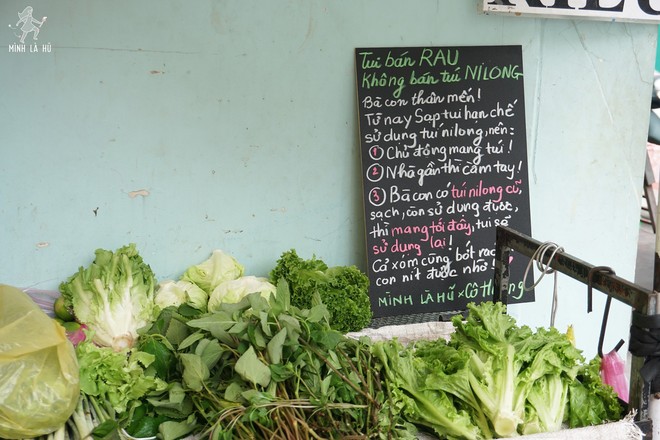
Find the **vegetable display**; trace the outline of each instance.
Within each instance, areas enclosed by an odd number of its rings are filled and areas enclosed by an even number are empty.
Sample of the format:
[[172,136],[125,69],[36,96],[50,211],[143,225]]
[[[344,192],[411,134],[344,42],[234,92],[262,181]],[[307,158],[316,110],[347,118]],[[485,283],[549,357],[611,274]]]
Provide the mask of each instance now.
[[566,421],[571,428],[618,420],[622,417],[622,408],[613,389],[603,384],[598,373],[599,365],[596,360],[586,365],[581,352],[573,346],[568,337],[553,328],[532,330],[526,326],[517,326],[514,319],[506,313],[506,308],[502,303],[485,302],[478,305],[468,304],[468,315],[465,321],[460,315],[453,318],[454,331],[449,340],[421,341],[409,347],[404,347],[396,340],[376,342],[374,347],[389,379],[387,384],[394,399],[412,422],[429,427],[442,438],[477,439],[503,438],[535,433],[558,431]]
[[118,439],[119,434],[173,440],[190,436],[213,439],[414,439],[423,431],[444,439],[476,440],[509,437],[598,424],[621,419],[623,410],[613,389],[600,380],[598,357],[587,363],[568,335],[549,329],[518,326],[501,303],[469,304],[467,316],[457,315],[452,322],[454,330],[449,339],[423,340],[404,345],[396,339],[381,341],[346,336],[347,328],[365,328],[370,321],[366,276],[353,266],[329,268],[319,259],[303,260],[292,250],[284,252],[267,279],[244,274],[244,267],[226,252],[214,251],[209,259],[185,270],[178,281],[166,280],[156,284],[153,273],[139,256],[133,244],[114,252],[97,250],[95,262],[60,285],[65,302],[58,302],[58,320],[76,319],[85,325],[67,334],[75,341],[80,390],[78,403],[66,423],[48,436],[47,440]]

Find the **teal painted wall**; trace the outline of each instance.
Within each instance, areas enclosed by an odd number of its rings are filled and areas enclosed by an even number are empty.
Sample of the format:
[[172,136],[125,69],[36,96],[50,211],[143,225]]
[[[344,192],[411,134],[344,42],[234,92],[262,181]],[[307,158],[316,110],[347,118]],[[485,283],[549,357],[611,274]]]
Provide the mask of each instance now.
[[[213,249],[225,249],[245,265],[247,273],[265,276],[282,252],[294,247],[305,258],[315,254],[330,264],[365,264],[364,237],[353,59],[354,47],[439,45],[523,45],[532,226],[536,239],[557,241],[569,252],[589,262],[613,266],[621,276],[633,278],[648,117],[648,96],[656,54],[657,26],[653,25],[481,15],[475,0],[421,0],[413,3],[390,0],[237,0],[192,2],[32,0],[35,18],[47,17],[37,43],[51,45],[51,52],[15,53],[9,49],[18,42],[17,15],[28,3],[6,0],[1,3],[0,100],[0,283],[51,290],[80,266],[89,264],[96,248],[113,249],[133,241],[160,279],[176,277],[188,266],[205,260]],[[558,326],[575,322],[578,338],[590,350],[601,316],[584,317],[586,305],[582,287],[562,279]],[[551,281],[540,287],[537,303],[510,309],[521,320],[538,325],[548,325]],[[627,337],[629,310],[618,310],[611,338]]]

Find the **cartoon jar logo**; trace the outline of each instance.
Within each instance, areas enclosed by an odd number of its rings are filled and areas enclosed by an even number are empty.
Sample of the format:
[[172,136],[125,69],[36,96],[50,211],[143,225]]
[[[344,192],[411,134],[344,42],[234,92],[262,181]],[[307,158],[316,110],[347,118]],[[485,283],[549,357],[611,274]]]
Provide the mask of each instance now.
[[22,33],[20,36],[20,43],[24,44],[27,36],[31,33],[33,33],[32,39],[37,41],[41,26],[46,22],[47,17],[44,16],[41,21],[37,20],[33,17],[33,9],[31,6],[27,6],[23,11],[18,13],[19,20],[16,24],[16,29],[20,29]]

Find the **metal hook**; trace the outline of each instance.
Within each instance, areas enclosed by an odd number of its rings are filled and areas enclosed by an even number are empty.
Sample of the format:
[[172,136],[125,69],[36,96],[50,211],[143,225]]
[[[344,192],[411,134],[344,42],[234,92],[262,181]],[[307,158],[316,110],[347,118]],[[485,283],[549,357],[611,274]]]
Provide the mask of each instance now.
[[[596,272],[615,275],[615,271],[609,267],[605,266],[597,266],[590,269],[588,276],[588,314],[593,310],[593,294],[592,281],[593,277]],[[598,355],[603,359],[603,352],[602,348],[611,304],[612,297],[608,295],[607,298],[601,326],[598,345]],[[614,350],[618,351],[625,342],[622,338],[616,345]]]
[[605,266],[597,266],[590,269],[588,275],[587,285],[588,291],[588,298],[587,313],[591,313],[593,309],[593,302],[592,283],[593,277],[596,272],[615,274],[614,270],[609,267]]

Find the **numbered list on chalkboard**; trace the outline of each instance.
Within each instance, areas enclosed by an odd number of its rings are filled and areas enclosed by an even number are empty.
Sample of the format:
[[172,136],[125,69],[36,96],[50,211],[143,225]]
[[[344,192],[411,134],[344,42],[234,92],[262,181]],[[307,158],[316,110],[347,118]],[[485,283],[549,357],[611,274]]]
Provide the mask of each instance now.
[[[529,205],[522,52],[521,46],[469,46],[462,47],[357,48],[355,53],[357,87],[370,296],[374,317],[461,310],[469,303],[492,300],[496,225],[504,225],[531,236]],[[534,292],[523,285],[523,275],[529,260],[511,253],[509,303],[534,301]]]

